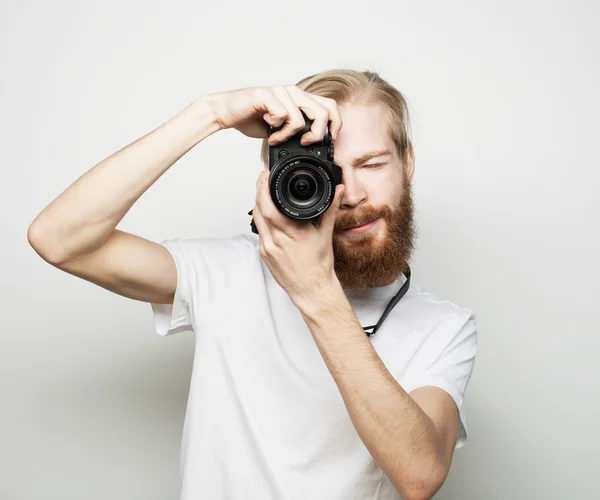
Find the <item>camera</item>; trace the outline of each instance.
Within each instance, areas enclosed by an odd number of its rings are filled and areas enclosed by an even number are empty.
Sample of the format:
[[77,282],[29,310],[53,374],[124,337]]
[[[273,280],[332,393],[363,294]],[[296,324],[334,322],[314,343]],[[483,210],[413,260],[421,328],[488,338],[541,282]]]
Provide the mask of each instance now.
[[[302,112],[305,123],[304,128],[286,141],[275,146],[268,146],[268,166],[270,173],[269,191],[274,204],[283,214],[295,220],[314,223],[330,206],[334,200],[336,186],[342,183],[342,169],[333,163],[334,153],[334,148],[328,125],[323,139],[319,142],[304,146],[300,144],[301,137],[311,129],[312,121]],[[268,131],[269,137],[275,132],[283,128],[269,126]],[[259,234],[252,219],[251,226],[254,233]]]

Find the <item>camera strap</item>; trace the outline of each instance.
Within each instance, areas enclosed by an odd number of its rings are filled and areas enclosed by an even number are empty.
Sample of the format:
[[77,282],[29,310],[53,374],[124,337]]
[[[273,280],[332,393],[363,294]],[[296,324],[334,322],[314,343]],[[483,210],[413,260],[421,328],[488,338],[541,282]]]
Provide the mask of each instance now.
[[[406,280],[398,292],[392,298],[386,307],[382,315],[376,325],[371,326],[367,327],[363,327],[366,333],[369,337],[375,334],[389,314],[394,307],[407,292],[410,287],[411,275],[410,266],[406,272],[405,271]],[[374,331],[370,332],[366,331],[371,329]]]
[[[259,233],[254,221],[254,218],[252,218],[250,224],[251,230],[253,233],[258,235]],[[253,209],[248,212],[249,213],[247,214],[251,216],[253,213]]]

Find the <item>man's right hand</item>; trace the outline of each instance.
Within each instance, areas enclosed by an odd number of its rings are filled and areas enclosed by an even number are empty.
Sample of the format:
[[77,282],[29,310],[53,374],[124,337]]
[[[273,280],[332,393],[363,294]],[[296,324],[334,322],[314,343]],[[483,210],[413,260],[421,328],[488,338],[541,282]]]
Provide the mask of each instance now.
[[215,117],[220,129],[234,128],[247,136],[255,138],[263,138],[268,136],[268,125],[282,128],[271,135],[268,143],[272,146],[284,142],[304,128],[305,122],[300,109],[313,121],[311,130],[302,136],[302,144],[304,145],[321,141],[324,137],[327,125],[330,121],[330,131],[334,142],[342,126],[342,120],[335,100],[305,92],[295,85],[289,86],[253,87],[212,94]]

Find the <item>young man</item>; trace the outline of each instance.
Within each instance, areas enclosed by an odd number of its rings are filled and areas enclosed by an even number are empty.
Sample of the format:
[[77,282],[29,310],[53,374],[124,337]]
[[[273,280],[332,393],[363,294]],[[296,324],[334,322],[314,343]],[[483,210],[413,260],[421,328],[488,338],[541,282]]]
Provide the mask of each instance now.
[[[164,335],[192,329],[196,334],[195,359],[183,435],[181,499],[430,499],[446,479],[454,449],[467,442],[463,399],[472,371],[477,350],[475,317],[471,311],[441,300],[408,281],[414,233],[411,191],[414,163],[404,96],[375,73],[335,70],[307,77],[295,86],[249,88],[203,96],[165,124],[96,165],[42,211],[29,228],[28,241],[45,260],[65,271],[127,297],[152,303],[157,332]],[[343,172],[333,203],[315,225],[292,220],[277,210],[269,194],[267,168],[258,177],[253,216],[259,235],[250,232],[227,238],[174,239],[160,244],[114,229],[136,200],[183,155],[210,134],[231,127],[250,137],[262,137],[265,165],[267,146],[284,142],[305,127],[301,110],[314,122],[303,138],[304,145],[322,141],[328,122],[335,147],[335,162]],[[398,293],[405,294],[385,317],[386,307]],[[372,337],[365,333],[365,325],[381,325]],[[282,128],[267,139],[267,124]]]

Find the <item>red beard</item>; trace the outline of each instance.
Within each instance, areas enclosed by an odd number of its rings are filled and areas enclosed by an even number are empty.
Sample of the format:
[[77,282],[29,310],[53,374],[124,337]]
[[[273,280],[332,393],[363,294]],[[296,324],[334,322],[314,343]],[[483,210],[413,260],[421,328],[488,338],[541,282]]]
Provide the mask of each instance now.
[[[403,273],[407,271],[414,247],[415,226],[411,184],[405,179],[402,196],[395,207],[384,206],[380,207],[368,206],[361,208],[359,212],[347,215],[336,222],[333,239],[334,269],[340,283],[345,290],[362,291],[372,288],[389,285]],[[374,232],[356,233],[349,236],[340,235],[345,228],[356,226],[381,217],[377,224],[383,226],[381,237]]]

